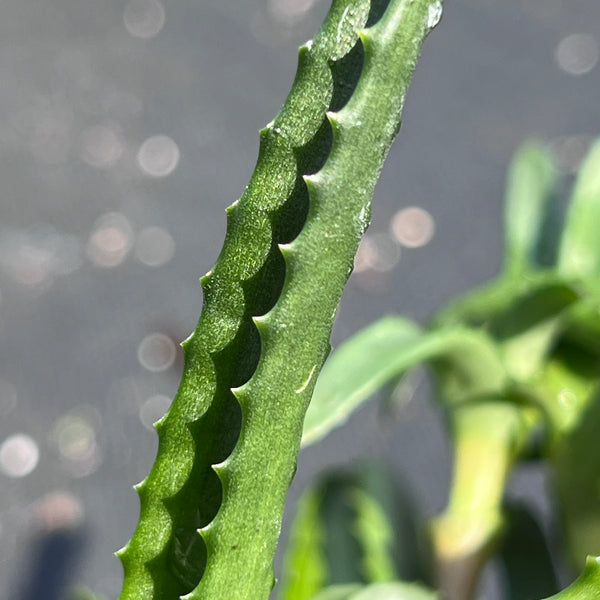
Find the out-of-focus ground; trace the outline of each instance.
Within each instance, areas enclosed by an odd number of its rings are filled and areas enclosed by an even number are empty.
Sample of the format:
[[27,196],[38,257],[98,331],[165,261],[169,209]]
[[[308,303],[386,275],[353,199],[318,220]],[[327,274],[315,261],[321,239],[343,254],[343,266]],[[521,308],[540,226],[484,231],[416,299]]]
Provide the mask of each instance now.
[[[0,33],[0,598],[60,600],[68,584],[81,581],[110,599],[119,593],[122,567],[112,553],[128,540],[136,523],[139,501],[130,486],[145,477],[155,456],[156,436],[150,425],[163,413],[176,389],[182,362],[178,344],[193,329],[201,308],[199,277],[213,265],[225,234],[225,207],[240,196],[256,160],[259,128],[271,120],[282,103],[295,73],[297,49],[317,29],[328,7],[328,0],[138,0],[102,2],[91,0],[3,0]],[[572,174],[591,139],[599,134],[600,66],[600,2],[590,0],[447,0],[443,21],[427,42],[406,105],[404,123],[376,192],[372,222],[340,308],[334,343],[387,312],[399,312],[421,321],[455,294],[494,275],[500,264],[503,179],[511,152],[530,135],[551,143],[564,174]],[[302,453],[292,499],[317,471],[364,457],[387,456],[410,487],[423,514],[429,515],[443,506],[450,460],[437,413],[426,402],[427,386],[422,384],[399,419],[382,418],[374,404],[321,444]],[[514,494],[532,498],[541,514],[550,510],[542,495],[545,473],[518,474]],[[496,598],[493,576],[486,597]]]

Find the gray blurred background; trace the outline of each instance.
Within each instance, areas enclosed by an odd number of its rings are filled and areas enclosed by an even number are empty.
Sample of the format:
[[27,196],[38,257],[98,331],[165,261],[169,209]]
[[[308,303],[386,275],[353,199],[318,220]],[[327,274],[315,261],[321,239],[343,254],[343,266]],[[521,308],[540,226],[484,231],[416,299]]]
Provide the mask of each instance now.
[[[139,501],[130,486],[145,477],[155,456],[156,436],[150,425],[164,412],[176,389],[182,364],[178,343],[195,327],[202,301],[198,279],[216,260],[225,233],[224,208],[240,196],[256,160],[259,128],[272,119],[282,103],[295,73],[297,48],[317,30],[330,0],[3,0],[0,11],[0,599],[62,600],[67,586],[78,581],[112,599],[120,590],[121,565],[111,554],[128,540],[136,523]],[[334,344],[385,313],[398,312],[422,321],[452,296],[494,275],[500,265],[502,200],[506,165],[514,149],[530,135],[549,142],[565,175],[572,173],[599,127],[600,69],[600,3],[596,0],[446,0],[444,19],[427,41],[406,105],[402,131],[391,152],[374,200],[373,221],[344,296],[334,331]],[[292,500],[316,472],[365,457],[387,456],[409,487],[425,517],[443,507],[450,461],[436,408],[427,404],[427,384],[421,384],[399,419],[384,418],[374,403],[319,445],[303,452],[292,492]],[[547,512],[544,471],[519,472],[512,492],[532,498],[539,512]],[[496,597],[491,575],[487,598]]]

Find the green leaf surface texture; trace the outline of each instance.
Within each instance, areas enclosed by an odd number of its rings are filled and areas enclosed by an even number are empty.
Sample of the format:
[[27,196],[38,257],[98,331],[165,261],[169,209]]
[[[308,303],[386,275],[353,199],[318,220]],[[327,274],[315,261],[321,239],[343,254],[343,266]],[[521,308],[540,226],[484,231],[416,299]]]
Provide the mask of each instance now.
[[227,210],[228,222],[225,243],[214,268],[202,280],[205,301],[197,329],[184,344],[185,362],[182,382],[169,412],[157,425],[159,447],[155,464],[146,479],[137,487],[141,505],[140,520],[130,543],[119,553],[125,574],[121,600],[174,600],[183,595],[192,600],[246,600],[267,598],[273,585],[272,560],[278,538],[286,493],[295,470],[303,419],[318,373],[329,351],[329,338],[336,307],[351,269],[357,246],[370,220],[370,198],[390,144],[398,130],[404,99],[424,38],[439,19],[442,3],[432,0],[392,0],[386,8],[375,2],[382,17],[364,0],[335,0],[319,34],[300,51],[298,72],[289,96],[276,120],[261,132],[260,152],[254,174],[241,199]]

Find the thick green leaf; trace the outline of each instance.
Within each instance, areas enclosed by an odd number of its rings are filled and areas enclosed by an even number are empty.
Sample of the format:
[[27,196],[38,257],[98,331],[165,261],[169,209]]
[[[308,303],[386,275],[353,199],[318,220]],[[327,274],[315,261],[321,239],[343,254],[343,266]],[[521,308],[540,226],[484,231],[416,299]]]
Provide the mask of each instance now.
[[377,390],[419,363],[431,360],[435,362],[439,374],[443,381],[444,396],[451,401],[461,401],[472,395],[490,394],[499,391],[505,383],[505,372],[493,345],[485,333],[461,328],[432,331],[421,331],[411,322],[399,317],[387,317],[366,328],[348,340],[330,356],[317,382],[311,403],[306,415],[302,444],[307,445],[324,437],[329,431],[345,422],[353,412]]
[[528,142],[519,149],[514,156],[509,170],[505,202],[505,252],[504,273],[510,277],[520,277],[536,266],[539,246],[546,221],[548,204],[556,183],[556,174],[551,155],[545,147],[535,142]]
[[566,275],[583,277],[600,275],[600,235],[598,235],[598,225],[600,221],[600,141],[597,141],[592,147],[579,171],[572,195],[561,242],[558,265],[559,270]]
[[[280,114],[261,133],[261,145],[255,171],[241,199],[229,208],[226,239],[213,270],[203,278],[204,308],[194,334],[184,343],[185,362],[181,385],[169,413],[158,423],[159,441],[157,457],[150,474],[138,488],[141,506],[138,526],[129,544],[119,553],[125,573],[121,600],[172,600],[188,592],[190,600],[262,600],[268,597],[274,584],[272,562],[278,540],[287,492],[296,468],[304,417],[318,374],[327,355],[333,318],[362,236],[370,220],[370,200],[383,163],[399,127],[404,100],[424,39],[439,20],[441,0],[392,0],[374,15],[370,0],[335,0],[323,27],[312,42],[301,49],[297,74],[290,94]],[[348,60],[357,68],[332,67]],[[354,61],[356,51],[363,60]]]
[[508,505],[504,510],[506,526],[503,533],[499,555],[504,568],[505,578],[504,584],[506,596],[506,600],[529,600],[553,594],[558,591],[558,584],[550,550],[545,537],[538,523],[525,505],[512,506]]

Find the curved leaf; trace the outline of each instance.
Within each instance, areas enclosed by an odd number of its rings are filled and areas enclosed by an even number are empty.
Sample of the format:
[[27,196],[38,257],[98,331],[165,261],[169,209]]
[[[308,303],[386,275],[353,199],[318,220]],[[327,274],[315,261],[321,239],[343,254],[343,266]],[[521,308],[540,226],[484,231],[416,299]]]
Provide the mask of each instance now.
[[433,360],[441,377],[445,397],[453,402],[461,401],[472,395],[491,394],[501,389],[505,382],[505,371],[493,345],[486,333],[462,328],[421,331],[411,321],[398,317],[387,317],[371,325],[358,333],[333,352],[326,363],[317,382],[311,403],[306,415],[302,442],[305,446],[322,438],[334,428],[345,422],[354,411],[377,390],[421,362]]

